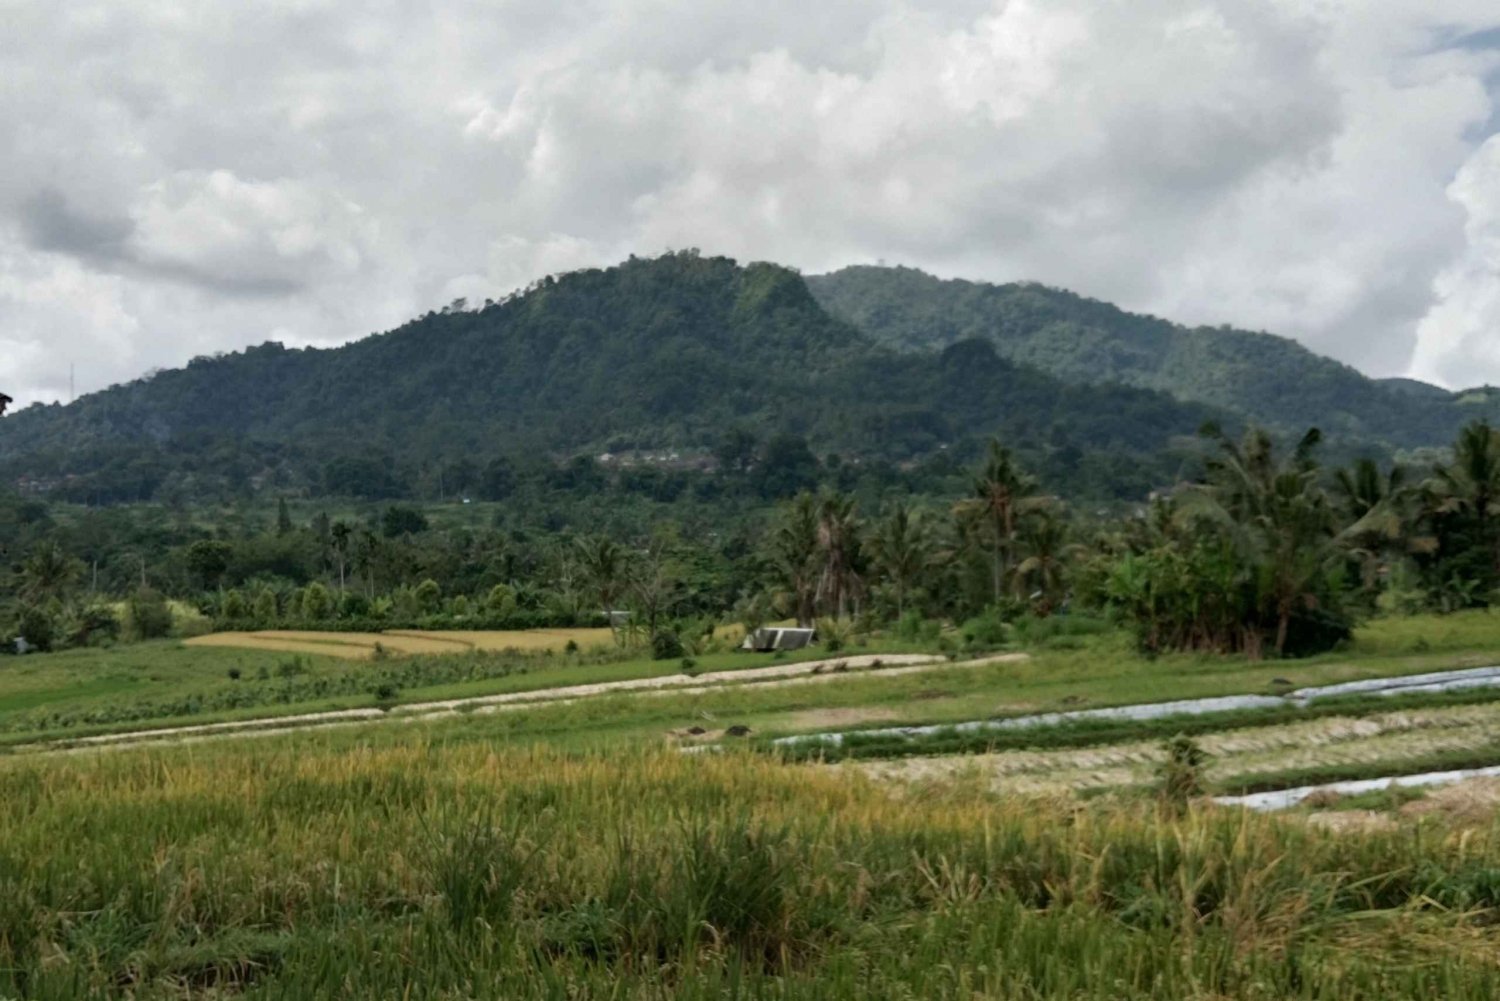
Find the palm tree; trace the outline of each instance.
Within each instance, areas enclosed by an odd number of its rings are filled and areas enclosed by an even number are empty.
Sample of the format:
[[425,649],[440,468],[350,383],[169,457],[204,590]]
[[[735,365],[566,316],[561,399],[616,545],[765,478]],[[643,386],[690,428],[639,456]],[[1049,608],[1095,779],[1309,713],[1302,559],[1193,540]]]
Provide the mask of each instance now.
[[1016,567],[1014,575],[1018,589],[1023,586],[1034,588],[1031,598],[1033,606],[1042,616],[1050,614],[1064,593],[1066,586],[1065,570],[1068,563],[1075,559],[1085,550],[1083,546],[1066,544],[1067,526],[1064,519],[1047,510],[1027,519],[1022,530],[1021,546],[1026,555]]
[[819,575],[817,560],[819,545],[819,512],[816,498],[805,492],[798,495],[785,510],[772,536],[770,561],[778,582],[784,589],[793,614],[800,626],[810,627],[816,614],[815,602]]
[[857,601],[863,588],[857,503],[853,497],[836,492],[828,492],[821,497],[817,506],[817,550],[820,567],[816,592],[818,601],[826,612],[831,609],[836,618],[845,618],[850,601]]
[[1496,568],[1500,570],[1500,549],[1497,545],[1495,519],[1496,509],[1500,502],[1500,430],[1493,429],[1486,421],[1479,420],[1464,427],[1455,445],[1453,462],[1434,469],[1434,477],[1427,486],[1435,513],[1442,515],[1460,515],[1471,521],[1481,543],[1486,546]]
[[1013,560],[1018,525],[1022,517],[1045,503],[1045,499],[1037,497],[1037,482],[1020,469],[1009,450],[1003,447],[997,439],[991,439],[986,464],[973,482],[973,496],[963,504],[982,516],[990,551],[993,595],[995,604],[1000,603]]
[[60,601],[65,598],[82,575],[83,567],[79,561],[68,556],[57,543],[39,543],[28,555],[21,566],[19,595],[26,602],[33,605],[55,599]]
[[1367,595],[1373,600],[1379,575],[1402,550],[1410,554],[1430,552],[1436,541],[1428,535],[1417,532],[1418,514],[1415,503],[1421,493],[1407,483],[1407,469],[1396,464],[1384,475],[1374,460],[1362,457],[1352,467],[1336,470],[1333,499],[1343,522],[1348,526],[1344,532],[1352,544],[1352,555],[1358,560],[1362,584]]
[[575,547],[581,573],[593,597],[597,599],[617,640],[619,636],[613,614],[621,596],[625,593],[630,581],[628,552],[607,536],[579,539]]
[[905,500],[894,503],[878,525],[870,540],[871,555],[875,566],[895,590],[898,619],[904,617],[906,597],[919,583],[929,569],[933,557],[930,529],[920,510],[914,510]]
[[1195,502],[1190,508],[1223,534],[1235,553],[1239,571],[1238,586],[1249,605],[1240,609],[1244,646],[1257,655],[1263,642],[1262,624],[1274,623],[1274,650],[1284,654],[1291,620],[1298,613],[1317,609],[1330,595],[1326,583],[1331,567],[1345,556],[1348,538],[1338,531],[1335,510],[1318,483],[1319,473],[1313,454],[1322,437],[1317,429],[1308,430],[1287,462],[1277,462],[1270,436],[1262,430],[1250,430],[1238,444],[1215,428],[1204,429],[1219,445],[1217,453],[1206,460],[1207,481],[1188,496]]

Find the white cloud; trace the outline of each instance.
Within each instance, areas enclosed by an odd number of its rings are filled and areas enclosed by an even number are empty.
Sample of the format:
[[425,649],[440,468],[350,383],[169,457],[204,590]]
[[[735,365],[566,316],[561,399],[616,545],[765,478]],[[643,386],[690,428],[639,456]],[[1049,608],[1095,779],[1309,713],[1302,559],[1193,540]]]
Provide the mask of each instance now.
[[1500,136],[1487,142],[1464,166],[1448,191],[1449,197],[1466,211],[1466,249],[1459,259],[1441,273],[1435,284],[1437,300],[1422,321],[1414,371],[1420,376],[1459,386],[1474,386],[1483,380],[1500,381]]
[[388,5],[377,12],[335,0],[220,7],[213,19],[187,16],[179,3],[109,0],[86,7],[19,7],[0,42],[0,146],[9,152],[0,192],[0,383],[24,401],[58,396],[63,355],[89,359],[88,388],[275,335],[300,343],[335,343],[453,300],[500,294],[544,274],[687,245],[816,270],[882,258],[986,280],[1037,279],[1185,320],[1270,328],[1381,375],[1407,370],[1452,381],[1500,380],[1500,355],[1483,338],[1496,310],[1497,171],[1481,145],[1496,121],[1497,50],[1478,33],[1500,26],[1492,0],[1373,5],[1366,0],[1046,0],[873,0],[857,3],[601,0]]

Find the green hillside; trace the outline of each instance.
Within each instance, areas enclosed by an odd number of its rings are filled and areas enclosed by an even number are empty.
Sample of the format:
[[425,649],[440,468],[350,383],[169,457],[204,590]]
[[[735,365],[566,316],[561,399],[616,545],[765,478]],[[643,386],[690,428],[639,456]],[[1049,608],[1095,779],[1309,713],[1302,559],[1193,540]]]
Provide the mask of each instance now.
[[939,454],[974,455],[983,437],[998,432],[1045,470],[1085,495],[1138,496],[1175,472],[1169,446],[1220,412],[1127,386],[1079,387],[1003,359],[988,341],[945,337],[940,351],[913,355],[886,348],[821,308],[798,273],[779,267],[682,253],[551,278],[503,302],[427,315],[391,332],[329,350],[290,350],[274,343],[214,358],[85,397],[69,407],[32,407],[0,422],[0,477],[13,482],[25,476],[81,500],[112,502],[152,499],[168,484],[176,495],[213,496],[265,487],[339,493],[354,489],[330,467],[364,461],[367,481],[383,470],[460,457],[481,462],[501,455],[556,463],[579,453],[641,449],[712,449],[734,428],[763,443],[777,435],[803,437],[817,453],[898,463]]
[[1431,446],[1449,440],[1459,425],[1482,414],[1473,406],[1460,407],[1453,393],[1412,380],[1374,380],[1283,337],[1228,328],[1187,328],[1153,317],[1129,313],[1112,305],[1034,283],[992,284],[936,278],[911,268],[858,266],[807,279],[813,294],[830,312],[852,323],[883,344],[905,351],[927,351],[969,338],[989,339],[1008,360],[1037,368],[1072,384],[1117,383],[1167,392],[1177,398],[1221,407],[1251,421],[1290,431],[1316,424],[1335,439],[1377,442],[1399,447]]

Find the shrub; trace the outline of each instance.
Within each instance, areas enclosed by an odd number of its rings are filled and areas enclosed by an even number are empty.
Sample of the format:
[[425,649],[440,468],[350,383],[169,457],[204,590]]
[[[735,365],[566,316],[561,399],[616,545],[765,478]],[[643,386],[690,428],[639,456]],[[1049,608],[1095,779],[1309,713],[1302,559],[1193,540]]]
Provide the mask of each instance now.
[[1002,611],[996,608],[989,608],[979,615],[964,622],[961,632],[966,645],[972,649],[991,649],[1001,646],[1007,641],[1008,629]]
[[321,620],[329,617],[333,614],[335,606],[332,595],[323,584],[315,582],[307,587],[303,593],[301,611],[304,618],[313,621]]
[[276,593],[268,587],[264,587],[257,595],[253,605],[253,617],[257,623],[265,625],[274,625],[278,617],[278,603]]
[[249,611],[248,604],[243,593],[236,589],[231,589],[225,595],[221,607],[221,614],[223,618],[232,621],[244,620]]
[[27,606],[20,611],[17,633],[30,647],[43,651],[51,650],[55,637],[55,626],[52,616],[38,606]]
[[127,613],[132,634],[139,639],[161,638],[170,634],[173,624],[172,612],[165,599],[160,593],[148,587],[142,587],[133,592],[127,601]]
[[667,660],[681,658],[684,654],[683,644],[680,637],[675,630],[663,629],[654,634],[651,641],[653,656],[654,660]]

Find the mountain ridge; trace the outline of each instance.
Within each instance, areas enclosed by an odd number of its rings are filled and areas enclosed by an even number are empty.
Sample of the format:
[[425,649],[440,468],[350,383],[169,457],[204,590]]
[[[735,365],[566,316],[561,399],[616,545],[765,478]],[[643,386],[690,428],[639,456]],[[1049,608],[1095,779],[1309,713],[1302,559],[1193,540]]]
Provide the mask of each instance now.
[[831,313],[854,324],[879,342],[904,351],[933,350],[955,340],[979,337],[991,341],[1007,360],[1037,368],[1071,384],[1117,383],[1166,392],[1178,399],[1224,408],[1245,420],[1290,432],[1316,424],[1329,434],[1405,449],[1446,444],[1461,424],[1477,416],[1491,416],[1494,406],[1464,407],[1459,394],[1412,380],[1375,380],[1282,336],[1227,327],[1188,327],[1034,282],[999,284],[937,278],[914,268],[859,265],[807,278],[812,293]]
[[543,279],[524,292],[480,309],[430,313],[388,332],[329,349],[290,349],[271,343],[189,365],[84,397],[68,407],[29,408],[0,423],[0,481],[27,476],[93,485],[100,500],[151,498],[168,479],[200,491],[231,490],[253,478],[321,491],[320,472],[336,459],[362,455],[390,465],[457,456],[525,455],[560,460],[576,454],[668,446],[712,447],[730,429],[747,427],[761,443],[778,434],[799,436],[819,450],[898,463],[943,452],[976,453],[984,435],[1001,434],[1041,468],[1089,492],[1137,496],[1171,475],[1174,447],[1207,420],[1233,420],[1219,409],[1132,387],[1078,387],[1003,359],[987,341],[958,339],[924,355],[899,354],[823,308],[799,273],[771,263],[748,264],[686,252]]

